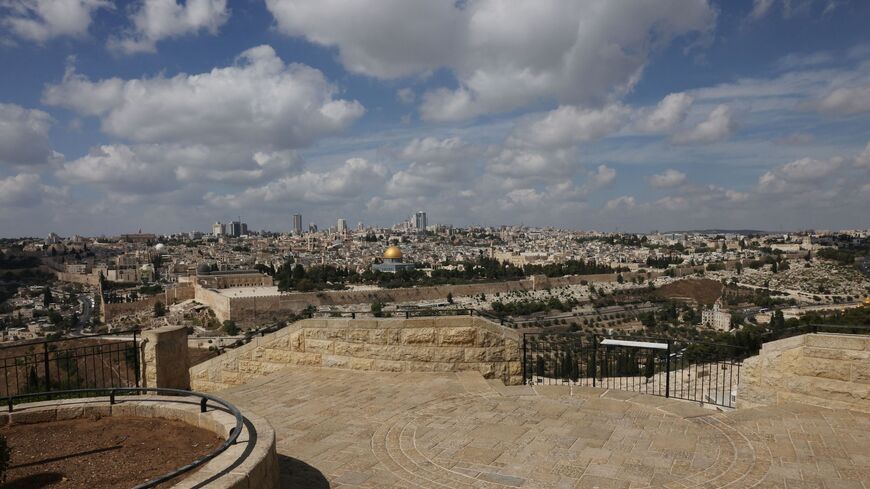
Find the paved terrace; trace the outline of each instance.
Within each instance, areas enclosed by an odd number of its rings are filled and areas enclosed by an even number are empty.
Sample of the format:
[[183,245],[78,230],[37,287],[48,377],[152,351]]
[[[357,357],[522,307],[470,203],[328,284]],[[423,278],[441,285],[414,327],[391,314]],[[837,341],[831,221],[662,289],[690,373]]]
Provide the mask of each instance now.
[[591,388],[504,386],[473,373],[438,374],[365,372],[329,369],[292,367],[218,394],[267,418],[276,429],[282,470],[282,487],[321,488],[644,488],[870,488],[870,414],[797,405],[783,405],[721,413],[700,408],[690,403],[636,394]]

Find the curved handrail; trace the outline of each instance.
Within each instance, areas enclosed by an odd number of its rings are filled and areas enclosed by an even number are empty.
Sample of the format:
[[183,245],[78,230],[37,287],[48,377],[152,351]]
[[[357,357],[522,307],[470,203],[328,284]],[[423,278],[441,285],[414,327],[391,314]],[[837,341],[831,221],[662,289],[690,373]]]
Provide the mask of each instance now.
[[13,412],[13,400],[44,396],[49,398],[60,395],[77,394],[90,394],[103,393],[109,396],[110,404],[115,404],[115,394],[146,392],[200,397],[200,412],[206,412],[207,401],[212,401],[220,405],[233,415],[236,423],[226,440],[218,447],[209,453],[180,468],[136,486],[132,489],[148,489],[175,478],[182,474],[190,471],[215,458],[236,442],[241,432],[245,420],[238,409],[232,404],[218,397],[203,393],[180,389],[160,388],[132,387],[134,388],[111,388],[79,389],[22,394],[7,397],[9,412]]

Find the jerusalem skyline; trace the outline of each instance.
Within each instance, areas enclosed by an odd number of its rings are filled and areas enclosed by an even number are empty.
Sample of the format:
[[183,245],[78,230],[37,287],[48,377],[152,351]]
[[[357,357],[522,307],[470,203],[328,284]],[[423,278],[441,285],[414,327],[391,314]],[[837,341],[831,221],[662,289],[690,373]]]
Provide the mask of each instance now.
[[379,3],[269,0],[265,2],[192,1],[162,9],[152,1],[121,6],[104,0],[68,0],[60,12],[23,0],[0,4],[0,120],[0,236],[99,235],[143,230],[159,233],[207,230],[215,220],[243,216],[255,230],[289,231],[293,214],[302,212],[305,222],[391,226],[419,209],[428,210],[430,224],[556,226],[568,229],[641,232],[656,230],[727,229],[788,230],[866,228],[870,194],[870,39],[865,31],[870,5],[861,1],[711,0],[651,0],[641,6],[595,1],[518,2],[509,9],[497,1],[440,2],[399,0]]

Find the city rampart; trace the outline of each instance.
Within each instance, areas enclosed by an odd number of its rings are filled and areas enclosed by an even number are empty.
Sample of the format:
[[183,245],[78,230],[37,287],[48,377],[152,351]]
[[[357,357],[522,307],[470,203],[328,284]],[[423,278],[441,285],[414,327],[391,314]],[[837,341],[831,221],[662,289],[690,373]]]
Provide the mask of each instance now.
[[195,295],[193,286],[188,284],[181,284],[174,287],[168,288],[161,293],[156,294],[152,296],[144,297],[132,302],[107,303],[104,297],[101,297],[101,314],[104,322],[109,322],[119,316],[148,310],[152,309],[157,302],[161,302],[166,305],[174,304],[185,300],[194,299]]
[[793,402],[833,408],[850,409],[870,413],[870,336],[831,334],[824,333],[797,336],[764,344],[759,354],[746,360],[741,370],[738,397],[738,407],[751,407]]
[[87,274],[82,274],[63,272],[56,271],[55,274],[59,281],[74,283],[97,287],[99,286],[99,275]]
[[[594,274],[549,278],[542,275],[521,280],[498,282],[371,290],[325,291],[300,293],[294,292],[256,296],[234,297],[222,294],[218,290],[196,287],[196,300],[210,307],[215,313],[218,320],[222,321],[230,319],[242,326],[252,326],[286,319],[289,314],[299,313],[308,306],[321,306],[359,304],[376,302],[389,303],[444,299],[450,294],[454,297],[536,290],[595,282],[612,282],[617,280],[617,274]],[[623,273],[624,278],[631,281],[636,275],[646,279],[647,274]],[[653,272],[652,277],[658,276],[658,272]]]
[[245,383],[254,378],[291,366],[307,366],[395,372],[444,372],[477,371],[486,378],[499,379],[508,384],[522,383],[521,360],[521,340],[516,332],[472,315],[405,319],[309,319],[300,321],[269,335],[253,338],[250,343],[191,368],[190,373],[192,389],[202,391],[214,391]]

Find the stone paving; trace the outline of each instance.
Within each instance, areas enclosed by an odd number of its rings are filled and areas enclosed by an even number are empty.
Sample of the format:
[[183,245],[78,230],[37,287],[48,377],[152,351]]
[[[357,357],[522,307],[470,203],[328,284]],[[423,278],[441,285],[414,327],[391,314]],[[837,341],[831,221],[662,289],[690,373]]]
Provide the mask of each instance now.
[[616,488],[775,488],[870,489],[870,414],[800,405],[784,405],[720,413],[685,402],[625,392],[562,386],[505,386],[496,381],[485,381],[478,373],[387,373],[292,367],[217,394],[244,408],[266,417],[276,429],[282,468],[282,487],[315,488]]

